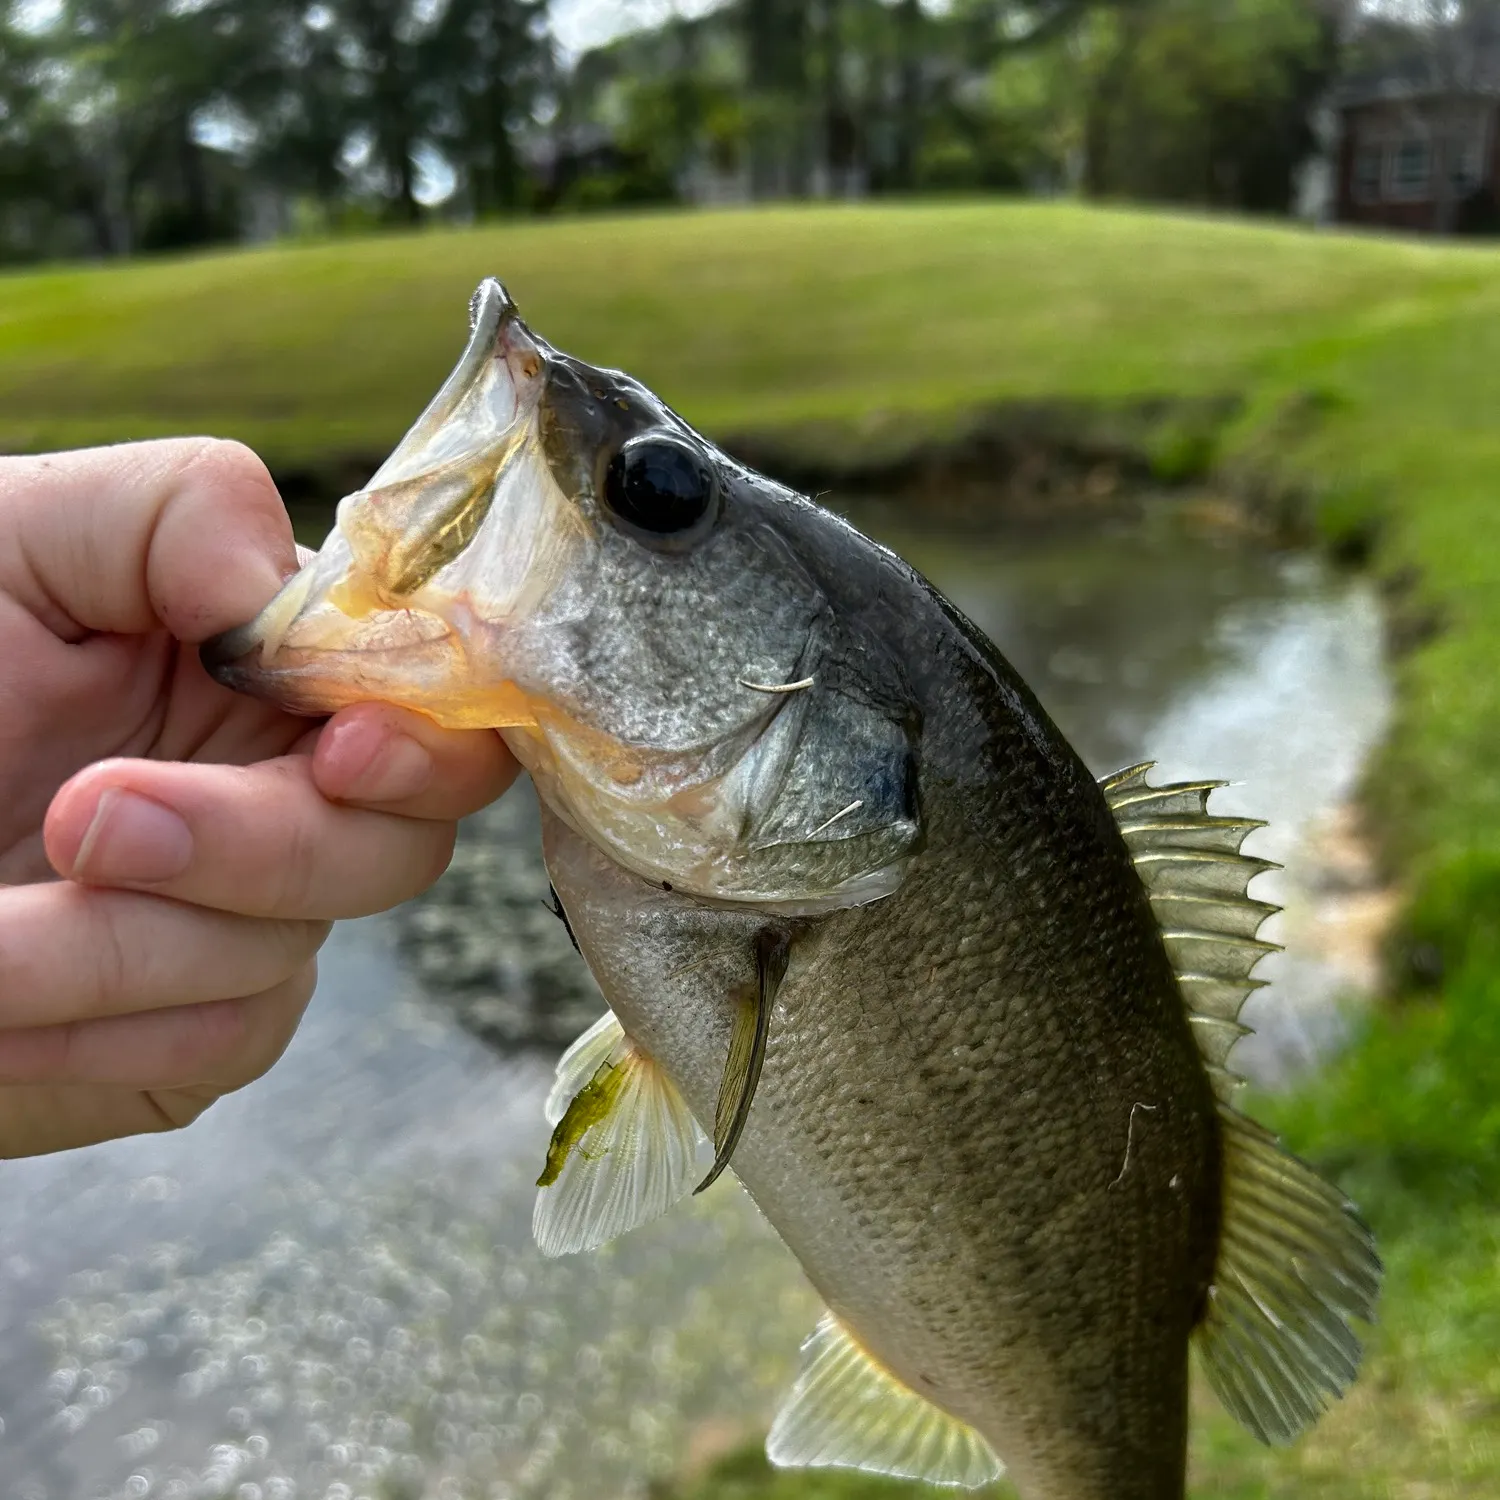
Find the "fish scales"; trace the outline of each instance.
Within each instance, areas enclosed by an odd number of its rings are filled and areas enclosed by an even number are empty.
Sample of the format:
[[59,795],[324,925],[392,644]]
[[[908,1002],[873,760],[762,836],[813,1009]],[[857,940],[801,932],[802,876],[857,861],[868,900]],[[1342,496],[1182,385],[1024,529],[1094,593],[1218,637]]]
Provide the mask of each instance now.
[[[769,1054],[734,1169],[829,1304],[897,1375],[983,1431],[1037,1497],[1179,1495],[1186,1426],[1186,1348],[1213,1270],[1219,1184],[1213,1102],[1145,893],[1096,784],[990,647],[909,578],[904,609],[882,612],[892,649],[915,664],[923,723],[920,792],[927,843],[899,891],[883,903],[834,914],[808,926],[775,999]],[[626,875],[552,820],[546,844],[551,872],[602,990],[628,1032],[671,1068],[700,1119],[711,1115],[729,1023],[722,972],[671,974],[717,940],[725,969],[745,969],[749,929]],[[828,567],[835,578],[854,572],[839,554],[857,542],[830,522]]]
[[828,1306],[766,1443],[776,1464],[850,1466],[975,1488],[1009,1470],[1025,1500],[1182,1500],[1190,1344],[1230,1413],[1265,1442],[1291,1442],[1353,1379],[1382,1274],[1372,1239],[1349,1202],[1234,1109],[1230,1057],[1267,907],[1245,893],[1265,864],[1239,851],[1255,822],[1210,815],[1211,781],[1155,787],[1141,764],[1097,784],[999,651],[906,565],[825,510],[732,462],[633,379],[560,354],[530,332],[497,282],[475,294],[469,347],[442,389],[368,487],[344,499],[330,539],[255,620],[204,646],[204,663],[226,684],[314,714],[368,699],[398,703],[451,726],[499,728],[542,799],[544,851],[561,914],[611,1008],[560,1060],[533,1224],[548,1255],[595,1248],[732,1170],[797,1257]]

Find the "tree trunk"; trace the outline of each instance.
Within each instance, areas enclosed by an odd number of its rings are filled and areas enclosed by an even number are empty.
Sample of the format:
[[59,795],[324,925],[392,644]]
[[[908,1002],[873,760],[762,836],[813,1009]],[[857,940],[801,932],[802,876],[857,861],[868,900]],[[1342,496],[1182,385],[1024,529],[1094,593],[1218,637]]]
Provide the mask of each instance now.
[[778,165],[773,114],[776,79],[776,30],[779,7],[776,0],[743,0],[742,14],[750,107],[747,131],[751,197],[757,200],[772,196],[778,188]]
[[843,0],[823,0],[821,9],[822,139],[824,166],[830,195],[847,197],[852,189],[856,160],[856,131],[844,89]]
[[1145,24],[1138,10],[1130,10],[1116,19],[1118,30],[1113,49],[1086,101],[1084,129],[1084,159],[1082,181],[1084,196],[1091,198],[1104,197],[1110,190],[1110,133],[1118,124],[1116,111],[1126,88]]
[[520,206],[519,162],[512,138],[510,122],[510,90],[499,70],[495,68],[486,97],[488,122],[487,155],[490,199],[494,212],[512,212]]
[[916,186],[923,133],[922,105],[924,16],[920,0],[901,0],[896,16],[897,75],[898,85],[897,112],[893,181],[898,188],[909,190]]

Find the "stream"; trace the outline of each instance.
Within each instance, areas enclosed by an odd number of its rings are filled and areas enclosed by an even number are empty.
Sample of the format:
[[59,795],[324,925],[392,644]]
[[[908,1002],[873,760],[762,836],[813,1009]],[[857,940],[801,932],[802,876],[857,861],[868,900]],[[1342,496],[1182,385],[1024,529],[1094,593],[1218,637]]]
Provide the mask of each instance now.
[[[819,1311],[795,1266],[731,1180],[596,1255],[545,1262],[530,1246],[531,1201],[548,1134],[540,1111],[558,1044],[602,1008],[559,926],[546,912],[530,789],[523,784],[467,828],[452,872],[431,896],[396,915],[340,925],[325,952],[318,995],[297,1040],[273,1073],[180,1132],[0,1168],[0,1500],[531,1500],[624,1500],[764,1426]],[[1328,881],[1320,849],[1390,711],[1374,590],[1301,555],[1277,555],[1186,535],[1163,514],[1125,531],[1059,540],[937,540],[883,533],[1002,646],[1097,773],[1154,756],[1157,779],[1226,778],[1213,809],[1270,819],[1246,847],[1287,867],[1260,878],[1255,893],[1288,906],[1263,933],[1289,945],[1265,961],[1235,1066],[1272,1087],[1338,1047],[1360,974],[1318,937]]]

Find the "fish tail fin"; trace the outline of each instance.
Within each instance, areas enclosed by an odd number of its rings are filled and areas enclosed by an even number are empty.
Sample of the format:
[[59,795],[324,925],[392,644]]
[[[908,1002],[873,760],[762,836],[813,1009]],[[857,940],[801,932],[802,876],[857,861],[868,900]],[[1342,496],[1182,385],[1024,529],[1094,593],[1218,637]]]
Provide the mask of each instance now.
[[1351,1322],[1373,1320],[1382,1271],[1371,1233],[1347,1198],[1279,1145],[1273,1134],[1229,1108],[1221,1107],[1223,1154],[1223,1203],[1218,1257],[1204,1315],[1194,1336],[1209,1382],[1227,1410],[1260,1441],[1280,1445],[1293,1440],[1354,1382],[1363,1350]]
[[1001,1477],[1005,1468],[982,1435],[908,1388],[864,1350],[850,1332],[831,1314],[826,1314],[803,1346],[802,1364],[795,1385],[776,1418],[766,1443],[767,1458],[778,1467],[846,1467],[939,1485],[975,1489]]

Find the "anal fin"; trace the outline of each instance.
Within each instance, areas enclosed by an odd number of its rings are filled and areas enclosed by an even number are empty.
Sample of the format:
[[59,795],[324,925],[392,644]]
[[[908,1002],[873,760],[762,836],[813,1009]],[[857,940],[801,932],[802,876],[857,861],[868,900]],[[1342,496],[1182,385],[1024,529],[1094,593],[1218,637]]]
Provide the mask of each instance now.
[[1279,1146],[1273,1135],[1231,1109],[1222,1108],[1224,1193],[1219,1253],[1207,1309],[1194,1336],[1210,1382],[1226,1409],[1261,1442],[1290,1443],[1354,1382],[1362,1346],[1350,1322],[1373,1320],[1382,1271],[1372,1236],[1347,1199]]
[[876,1362],[837,1319],[827,1313],[803,1347],[802,1366],[791,1393],[776,1418],[765,1446],[769,1460],[778,1467],[846,1467],[953,1487],[978,1488],[1000,1478],[1005,1468],[981,1434],[921,1397]]
[[627,1037],[613,1013],[607,1013],[569,1048],[559,1063],[557,1081],[547,1102],[547,1116],[554,1129],[534,1208],[533,1235],[542,1254],[553,1256],[593,1249],[663,1213],[689,1193],[698,1169],[698,1150],[702,1135],[678,1090],[658,1065]]

